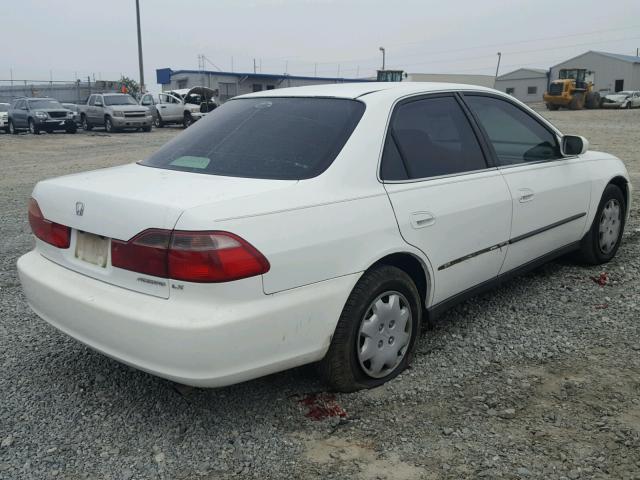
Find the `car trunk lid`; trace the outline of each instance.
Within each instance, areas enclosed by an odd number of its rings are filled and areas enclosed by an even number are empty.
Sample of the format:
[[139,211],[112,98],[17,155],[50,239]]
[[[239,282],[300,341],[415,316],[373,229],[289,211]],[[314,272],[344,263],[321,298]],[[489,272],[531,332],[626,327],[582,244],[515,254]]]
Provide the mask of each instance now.
[[117,268],[111,266],[110,251],[111,239],[125,241],[150,228],[172,230],[184,210],[200,205],[241,198],[288,186],[297,182],[227,177],[168,170],[132,164],[113,168],[71,175],[41,182],[35,187],[33,195],[46,219],[72,228],[71,243],[69,249],[59,249],[41,241],[37,241],[37,248],[45,257],[70,269],[99,280],[136,291],[165,298],[169,297],[169,283],[164,279]]

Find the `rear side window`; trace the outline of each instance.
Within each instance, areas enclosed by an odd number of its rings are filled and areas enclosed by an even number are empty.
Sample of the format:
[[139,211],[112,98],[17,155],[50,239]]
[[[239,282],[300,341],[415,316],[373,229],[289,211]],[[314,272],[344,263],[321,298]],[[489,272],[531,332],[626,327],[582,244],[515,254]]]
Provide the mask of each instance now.
[[350,136],[363,114],[365,108],[363,103],[354,100],[327,98],[265,98],[233,99],[216,109],[140,164],[146,166],[224,176],[279,179],[305,179],[319,175],[332,163]]
[[495,151],[499,165],[511,165],[527,162],[553,160],[561,157],[560,149],[555,135],[535,119],[519,108],[507,101],[491,97],[465,95],[465,100],[478,119],[485,131]]
[[465,172],[483,169],[487,167],[485,159],[477,139],[466,116],[454,96],[446,96],[418,100],[402,104],[396,108],[392,118],[389,134],[385,146],[381,168],[381,176],[383,180],[395,180],[418,179]]

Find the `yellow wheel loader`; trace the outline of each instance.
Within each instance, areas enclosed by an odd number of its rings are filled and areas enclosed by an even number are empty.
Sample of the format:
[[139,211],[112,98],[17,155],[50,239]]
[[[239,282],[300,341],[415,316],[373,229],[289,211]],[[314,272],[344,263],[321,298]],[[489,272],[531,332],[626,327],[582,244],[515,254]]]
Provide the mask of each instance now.
[[601,100],[598,92],[594,91],[593,78],[593,72],[582,69],[561,69],[559,72],[559,78],[551,82],[548,91],[544,92],[543,99],[548,110],[557,110],[562,107],[574,110],[580,110],[584,108],[590,109],[599,108]]

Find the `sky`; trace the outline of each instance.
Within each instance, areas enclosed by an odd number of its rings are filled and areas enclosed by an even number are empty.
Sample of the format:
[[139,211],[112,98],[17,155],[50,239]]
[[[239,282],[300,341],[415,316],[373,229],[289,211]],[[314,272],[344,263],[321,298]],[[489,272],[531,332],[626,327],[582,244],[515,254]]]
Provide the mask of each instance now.
[[[386,49],[386,67],[413,73],[460,73],[495,74],[498,51],[502,52],[500,74],[522,67],[546,68],[591,49],[633,55],[640,46],[640,0],[620,0],[610,4],[599,1],[549,0],[523,1],[484,0],[478,1],[374,0],[140,0],[145,82],[150,90],[157,90],[155,68],[198,69],[198,55],[205,55],[207,70],[251,72],[255,58],[257,72],[317,76],[365,77],[374,75],[382,60],[381,45]],[[0,30],[5,41],[0,50],[0,81],[11,79],[48,80],[73,80],[89,76],[105,80],[116,80],[124,75],[139,79],[134,0],[21,0],[17,2],[5,0],[0,6]]]

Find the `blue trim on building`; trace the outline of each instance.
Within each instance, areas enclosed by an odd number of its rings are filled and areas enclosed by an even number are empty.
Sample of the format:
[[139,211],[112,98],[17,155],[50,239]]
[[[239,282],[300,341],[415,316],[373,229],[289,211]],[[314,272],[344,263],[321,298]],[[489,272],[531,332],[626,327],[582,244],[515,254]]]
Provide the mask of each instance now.
[[286,79],[297,80],[324,81],[339,83],[357,83],[370,82],[375,80],[363,79],[354,79],[334,77],[321,77],[303,76],[280,74],[272,74],[252,73],[232,72],[212,71],[206,70],[202,71],[198,70],[178,70],[174,71],[169,68],[156,69],[157,83],[162,84],[170,84],[172,75],[185,74],[205,74],[223,76],[245,77],[254,79],[271,80],[288,80]]

